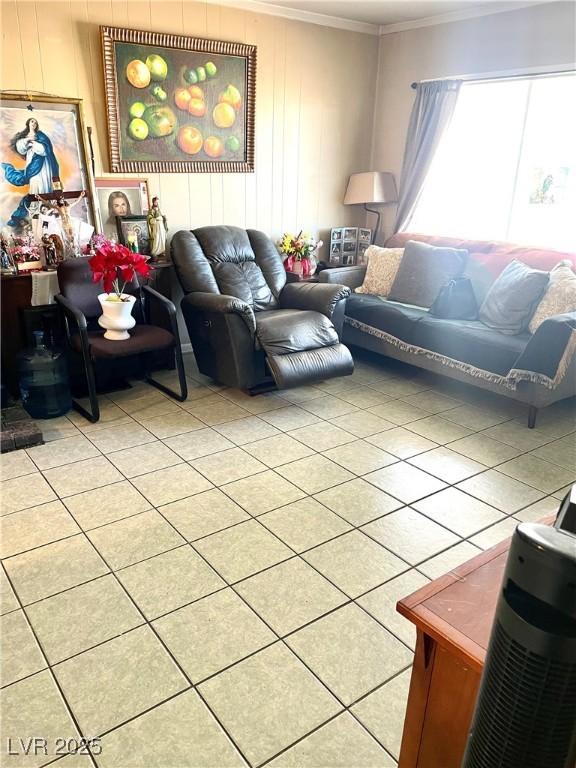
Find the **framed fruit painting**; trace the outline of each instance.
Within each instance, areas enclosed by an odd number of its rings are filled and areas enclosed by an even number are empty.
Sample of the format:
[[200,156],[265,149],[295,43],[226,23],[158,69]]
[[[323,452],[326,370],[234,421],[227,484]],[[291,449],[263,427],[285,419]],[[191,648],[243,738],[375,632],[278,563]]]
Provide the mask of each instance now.
[[252,172],[254,168],[255,82],[256,74],[256,47],[252,45],[111,27],[101,27],[110,151],[111,171],[128,173],[151,172]]

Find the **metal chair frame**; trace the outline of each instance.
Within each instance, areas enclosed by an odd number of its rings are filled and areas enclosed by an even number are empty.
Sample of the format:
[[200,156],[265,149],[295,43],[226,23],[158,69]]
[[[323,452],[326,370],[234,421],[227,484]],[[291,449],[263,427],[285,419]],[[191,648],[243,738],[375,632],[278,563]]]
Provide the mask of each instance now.
[[[59,293],[55,298],[63,313],[67,338],[70,348],[72,335],[70,328],[71,321],[77,329],[80,340],[81,353],[90,404],[90,412],[76,400],[72,401],[74,409],[91,422],[96,424],[100,417],[100,410],[98,400],[94,367],[95,359],[91,356],[90,340],[87,320],[83,312],[75,306],[72,301]],[[182,353],[175,304],[150,286],[144,285],[141,289],[139,302],[144,324],[149,324],[150,310],[150,301],[156,301],[167,314],[170,322],[170,329],[174,339],[175,359],[179,383],[179,393],[152,378],[148,362],[148,352],[134,353],[134,356],[143,354],[145,363],[145,378],[148,383],[181,403],[187,399],[188,389]],[[151,300],[146,301],[143,294]]]

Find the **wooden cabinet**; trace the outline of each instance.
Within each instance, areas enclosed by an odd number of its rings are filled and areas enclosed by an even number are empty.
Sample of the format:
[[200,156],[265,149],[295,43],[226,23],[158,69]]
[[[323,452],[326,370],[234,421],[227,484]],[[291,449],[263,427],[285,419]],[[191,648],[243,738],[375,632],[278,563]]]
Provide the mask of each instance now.
[[[417,626],[417,640],[398,768],[460,768],[468,736],[510,544],[508,539],[398,602],[397,610]],[[552,517],[540,522],[551,523]]]

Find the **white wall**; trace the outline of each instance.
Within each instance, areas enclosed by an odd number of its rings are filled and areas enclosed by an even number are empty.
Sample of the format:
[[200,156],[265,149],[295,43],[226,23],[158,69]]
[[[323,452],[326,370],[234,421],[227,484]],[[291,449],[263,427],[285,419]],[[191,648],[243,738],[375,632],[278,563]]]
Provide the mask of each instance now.
[[[393,172],[399,182],[406,133],[415,93],[410,86],[412,82],[428,79],[499,72],[512,72],[519,69],[564,68],[576,61],[576,5],[571,2],[554,2],[466,20],[383,35],[380,40],[379,65],[373,139],[372,168]],[[396,208],[392,207],[384,210],[384,226],[386,236],[391,233]]]

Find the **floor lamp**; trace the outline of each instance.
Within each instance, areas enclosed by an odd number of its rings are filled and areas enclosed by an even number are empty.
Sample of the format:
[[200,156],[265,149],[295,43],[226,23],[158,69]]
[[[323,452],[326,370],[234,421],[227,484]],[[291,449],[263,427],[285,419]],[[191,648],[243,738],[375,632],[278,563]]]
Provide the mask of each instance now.
[[363,204],[366,211],[376,214],[377,218],[376,226],[372,235],[371,243],[373,243],[379,230],[381,214],[379,210],[369,208],[368,204],[385,204],[398,202],[397,191],[393,174],[389,172],[364,172],[352,174],[349,178],[344,200],[344,205]]

